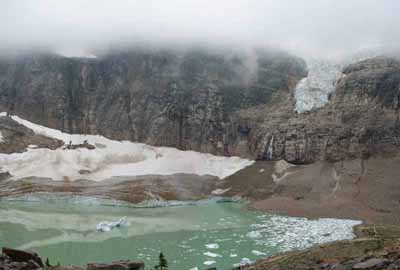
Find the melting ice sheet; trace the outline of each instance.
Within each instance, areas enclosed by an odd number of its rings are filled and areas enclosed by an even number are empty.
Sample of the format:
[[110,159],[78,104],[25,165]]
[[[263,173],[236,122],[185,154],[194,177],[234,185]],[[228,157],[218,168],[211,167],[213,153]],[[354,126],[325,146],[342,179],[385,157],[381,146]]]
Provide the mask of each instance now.
[[[252,261],[284,251],[306,248],[314,244],[336,240],[353,238],[352,227],[361,222],[349,220],[327,219],[312,220],[263,214],[255,211],[250,211],[246,206],[239,203],[214,203],[189,206],[137,209],[126,207],[113,207],[97,205],[83,205],[59,203],[46,204],[42,203],[0,202],[0,243],[10,247],[35,250],[44,258],[49,257],[50,261],[82,265],[89,261],[109,261],[121,259],[143,260],[149,268],[157,262],[159,251],[163,252],[168,260],[171,268],[176,270],[201,269],[208,265],[222,269],[230,269],[234,265],[247,260]],[[103,220],[116,220],[125,215],[126,220],[130,225],[126,227],[116,228],[106,233],[96,231],[94,226]]]
[[[114,141],[98,135],[73,135],[41,126],[13,115],[13,119],[31,129],[37,134],[61,140],[68,144],[80,144],[85,141],[97,147],[93,151],[83,148],[72,150],[29,149],[25,153],[0,154],[0,167],[8,171],[16,178],[20,178],[32,176],[51,178],[55,180],[62,180],[66,178],[70,180],[85,179],[98,181],[117,176],[158,175],[169,175],[177,173],[185,173],[201,175],[211,175],[224,178],[253,163],[253,161],[236,157],[224,157],[190,151],[181,151],[175,148],[161,147],[155,147],[140,143],[135,143],[127,141]],[[79,171],[85,171],[84,175],[80,175]],[[6,114],[1,112],[0,117]]]

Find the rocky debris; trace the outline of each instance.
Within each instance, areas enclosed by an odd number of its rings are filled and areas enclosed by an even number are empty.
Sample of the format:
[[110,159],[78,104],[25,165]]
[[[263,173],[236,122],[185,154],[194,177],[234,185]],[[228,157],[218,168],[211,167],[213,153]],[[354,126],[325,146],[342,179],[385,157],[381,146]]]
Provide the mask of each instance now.
[[89,144],[87,140],[86,139],[83,143],[79,144],[72,144],[72,142],[71,142],[62,149],[73,150],[81,148],[85,148],[89,150],[94,150],[96,147],[93,145]]
[[143,270],[145,266],[143,262],[134,262],[127,260],[120,260],[122,261],[117,261],[109,263],[88,263],[87,266],[87,270]]
[[15,197],[27,195],[34,193],[61,193],[67,195],[86,196],[117,200],[133,203],[140,203],[145,201],[162,200],[198,200],[207,198],[215,188],[218,178],[213,176],[201,176],[189,174],[176,174],[172,175],[153,175],[130,177],[120,177],[104,180],[99,182],[87,180],[65,181],[57,181],[33,177],[16,180],[4,180],[0,182],[0,198]]
[[[364,261],[357,263],[352,266],[353,269],[381,269],[390,264],[395,263],[395,262],[384,259],[378,258],[371,258]],[[398,262],[400,263],[400,259]]]
[[221,190],[229,189],[222,195],[233,197],[238,196],[250,201],[250,205],[256,209],[273,213],[280,213],[292,216],[300,216],[312,218],[338,218],[362,220],[367,223],[378,224],[400,224],[400,182],[398,182],[400,154],[378,157],[371,157],[367,160],[357,159],[338,162],[317,162],[306,165],[289,166],[285,161],[259,161],[218,182],[217,188]]
[[0,181],[5,180],[11,177],[12,176],[8,171],[4,171],[0,170]]
[[10,117],[4,116],[0,116],[0,130],[3,140],[0,144],[0,153],[11,154],[11,153],[22,152],[26,151],[29,147],[38,148],[48,148],[53,150],[61,147],[64,143],[59,140],[35,134],[32,130],[22,125],[15,121]]
[[[243,269],[296,270],[311,269],[342,270],[363,269],[367,270],[400,269],[400,227],[366,226],[360,226],[356,228],[356,233],[361,237],[353,240],[339,241],[314,247],[304,251],[300,251],[290,252],[257,261],[254,265],[241,267]],[[390,232],[386,232],[387,228]]]

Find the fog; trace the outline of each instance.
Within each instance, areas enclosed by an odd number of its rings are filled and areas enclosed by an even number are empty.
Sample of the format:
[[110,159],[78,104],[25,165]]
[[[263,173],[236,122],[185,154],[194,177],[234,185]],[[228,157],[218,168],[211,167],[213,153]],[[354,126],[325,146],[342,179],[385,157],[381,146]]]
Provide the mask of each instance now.
[[400,40],[400,0],[394,0],[213,0],[113,0],[0,0],[0,51],[6,52],[10,51],[47,48],[68,55],[88,54],[97,50],[105,50],[118,46],[126,46],[137,43],[156,44],[166,46],[176,46],[201,45],[235,47],[276,47],[305,55],[333,56],[372,46],[397,46]]

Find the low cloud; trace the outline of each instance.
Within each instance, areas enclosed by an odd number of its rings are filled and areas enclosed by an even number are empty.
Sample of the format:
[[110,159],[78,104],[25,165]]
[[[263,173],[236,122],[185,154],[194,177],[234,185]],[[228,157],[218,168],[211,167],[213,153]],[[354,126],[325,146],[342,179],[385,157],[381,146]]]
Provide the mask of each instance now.
[[252,47],[278,47],[291,50],[300,54],[334,55],[369,46],[396,46],[400,41],[400,16],[396,11],[400,10],[400,1],[396,0],[265,0],[152,0],[121,0],[117,1],[101,0],[1,0],[0,5],[0,51],[48,48],[71,54],[135,43],[145,42],[175,46],[197,44]]

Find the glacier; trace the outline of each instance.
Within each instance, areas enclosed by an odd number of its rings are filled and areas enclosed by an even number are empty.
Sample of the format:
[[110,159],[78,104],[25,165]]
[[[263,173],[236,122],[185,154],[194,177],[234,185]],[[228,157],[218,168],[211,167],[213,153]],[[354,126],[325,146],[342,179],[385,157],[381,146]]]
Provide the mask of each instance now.
[[337,79],[341,76],[341,65],[327,60],[307,59],[308,73],[307,77],[302,79],[297,85],[295,89],[295,97],[296,101],[295,108],[295,112],[301,113],[324,106],[328,101],[329,94],[334,92]]
[[302,113],[323,107],[329,100],[329,95],[335,91],[337,82],[343,75],[342,71],[344,67],[350,64],[370,58],[379,56],[383,49],[378,45],[371,45],[360,49],[347,55],[340,55],[335,58],[330,57],[324,58],[315,58],[309,57],[305,59],[308,69],[308,76],[299,81],[294,90],[294,96],[296,101],[294,110],[298,113]]

